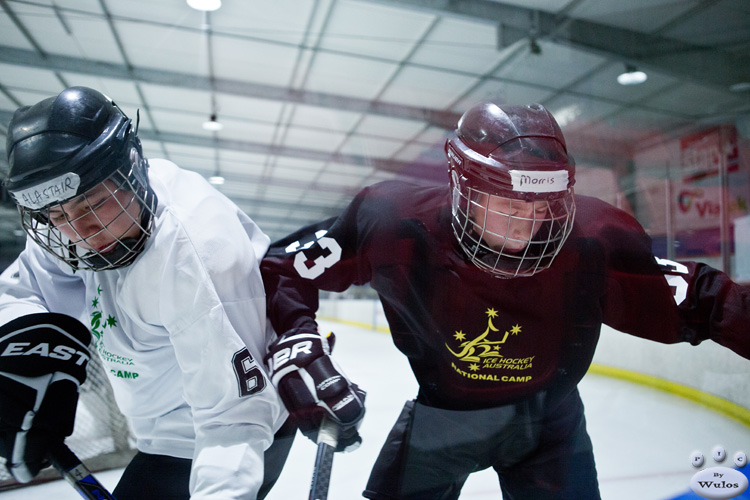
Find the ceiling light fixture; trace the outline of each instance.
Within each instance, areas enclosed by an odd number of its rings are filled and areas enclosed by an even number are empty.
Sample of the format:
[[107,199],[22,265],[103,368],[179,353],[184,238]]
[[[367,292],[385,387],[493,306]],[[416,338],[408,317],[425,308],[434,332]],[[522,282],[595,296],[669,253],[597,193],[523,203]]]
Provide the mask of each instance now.
[[744,92],[750,90],[750,82],[740,82],[734,84],[729,87],[730,91],[735,92]]
[[209,120],[202,124],[203,129],[209,131],[219,131],[223,129],[223,124],[217,120],[217,116],[214,114],[212,114]]
[[208,180],[210,184],[215,185],[217,186],[222,185],[225,183],[225,178],[219,175],[210,176]]
[[203,11],[214,11],[219,9],[222,5],[221,0],[186,0],[188,5],[192,8],[196,10]]
[[636,66],[626,64],[625,68],[625,72],[621,73],[617,78],[617,82],[621,85],[625,86],[632,85],[637,85],[642,83],[647,80],[647,75],[645,72],[637,70]]
[[572,104],[556,111],[553,114],[560,127],[564,127],[570,124],[575,121],[578,117],[582,115],[583,111],[578,104]]

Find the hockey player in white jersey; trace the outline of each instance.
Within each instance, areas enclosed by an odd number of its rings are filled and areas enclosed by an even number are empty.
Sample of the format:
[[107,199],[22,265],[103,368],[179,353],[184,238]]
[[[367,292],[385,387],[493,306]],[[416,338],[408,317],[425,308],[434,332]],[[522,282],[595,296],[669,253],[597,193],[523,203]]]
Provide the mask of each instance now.
[[[4,186],[17,204],[28,239],[25,250],[2,276],[0,302],[0,449],[14,478],[27,483],[46,464],[45,454],[71,432],[85,343],[78,320],[94,334],[91,349],[100,355],[122,412],[128,417],[137,440],[138,453],[125,471],[113,494],[120,500],[173,499],[263,499],[282,470],[295,430],[286,423],[288,415],[262,364],[268,341],[265,295],[258,264],[270,241],[242,211],[197,174],[186,171],[166,160],[145,160],[137,134],[137,126],[108,98],[91,88],[73,87],[34,105],[17,109],[9,125],[6,150],[10,167]],[[35,340],[51,332],[65,334],[68,340],[51,350],[33,348]],[[38,375],[47,371],[77,384],[41,383]]]

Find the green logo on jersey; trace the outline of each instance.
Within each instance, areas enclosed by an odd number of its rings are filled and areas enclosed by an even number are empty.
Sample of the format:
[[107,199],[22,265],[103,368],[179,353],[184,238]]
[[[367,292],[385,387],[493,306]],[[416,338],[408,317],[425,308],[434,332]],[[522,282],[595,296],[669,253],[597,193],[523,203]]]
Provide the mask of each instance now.
[[[104,361],[130,366],[134,365],[133,359],[115,354],[105,349],[103,339],[106,330],[114,328],[118,326],[118,321],[114,316],[110,315],[105,316],[101,309],[100,298],[102,291],[101,286],[97,286],[97,296],[91,302],[92,311],[91,316],[91,330],[96,339],[95,343],[97,350]],[[131,376],[125,377],[116,374],[114,369],[110,371],[119,378],[130,378],[134,379],[138,377],[138,373],[132,373]]]

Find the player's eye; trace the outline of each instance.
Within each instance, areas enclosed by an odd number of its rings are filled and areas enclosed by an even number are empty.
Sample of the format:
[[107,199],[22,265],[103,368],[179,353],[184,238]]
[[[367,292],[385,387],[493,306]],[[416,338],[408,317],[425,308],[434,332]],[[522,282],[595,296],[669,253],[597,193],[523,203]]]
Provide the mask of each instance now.
[[86,210],[94,211],[100,208],[108,202],[111,196],[106,196],[99,199],[95,199],[95,201],[90,201],[92,200],[87,199]]
[[68,219],[67,215],[62,211],[57,211],[53,212],[48,212],[48,219],[50,223],[56,226],[62,224],[66,223]]

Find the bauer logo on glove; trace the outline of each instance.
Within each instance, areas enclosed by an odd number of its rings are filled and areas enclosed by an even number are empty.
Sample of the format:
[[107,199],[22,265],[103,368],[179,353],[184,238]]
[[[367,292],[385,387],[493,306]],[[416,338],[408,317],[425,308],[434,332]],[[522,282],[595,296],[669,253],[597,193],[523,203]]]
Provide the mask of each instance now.
[[313,441],[317,441],[317,433],[325,416],[338,426],[338,443],[336,451],[351,451],[360,445],[361,439],[357,431],[365,412],[364,403],[366,393],[350,382],[330,355],[336,337],[330,332],[325,338],[317,333],[292,331],[281,336],[270,348],[266,360],[270,369],[273,383],[277,386],[280,394],[292,417],[302,432]]
[[329,340],[316,333],[297,333],[282,335],[272,347],[265,359],[273,376],[272,383],[277,384],[278,380],[287,374],[300,368],[304,368],[316,359],[330,354]]

